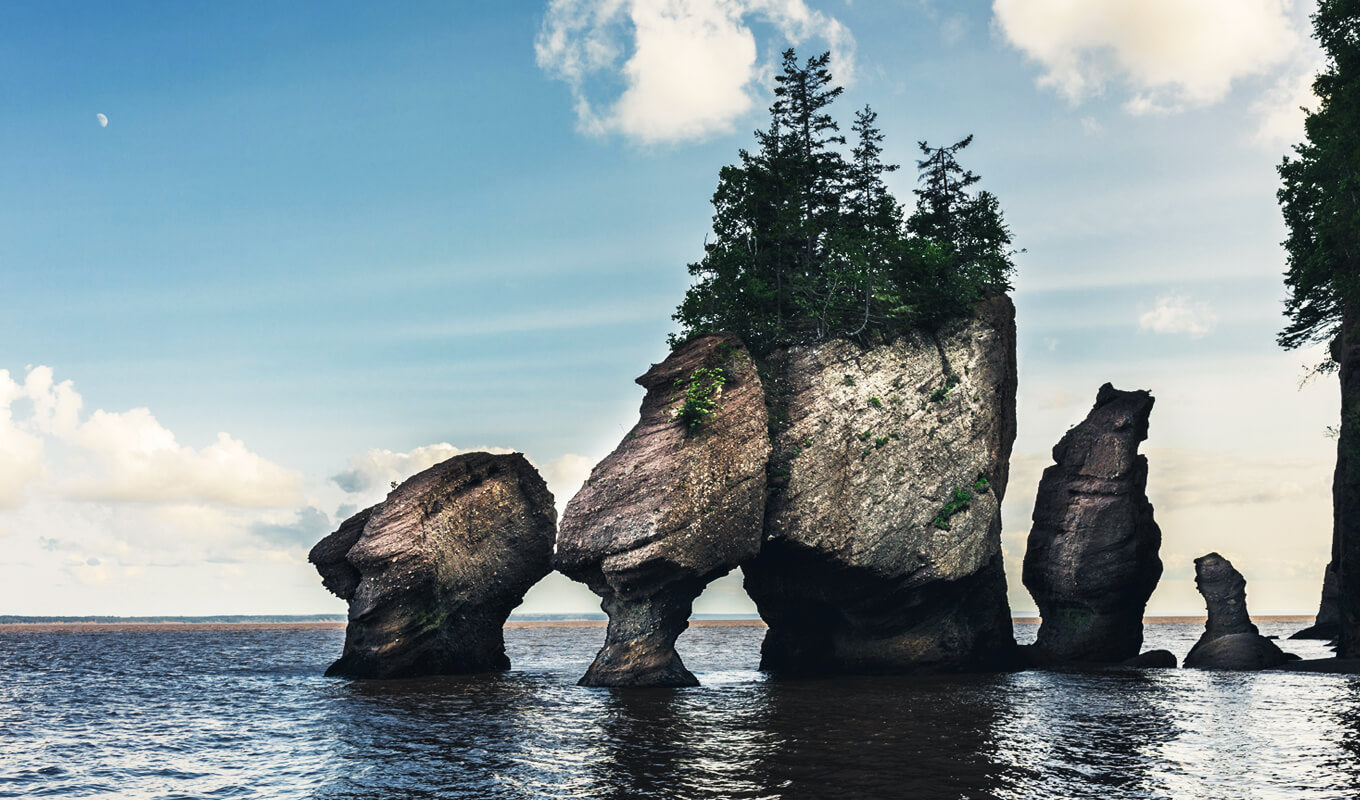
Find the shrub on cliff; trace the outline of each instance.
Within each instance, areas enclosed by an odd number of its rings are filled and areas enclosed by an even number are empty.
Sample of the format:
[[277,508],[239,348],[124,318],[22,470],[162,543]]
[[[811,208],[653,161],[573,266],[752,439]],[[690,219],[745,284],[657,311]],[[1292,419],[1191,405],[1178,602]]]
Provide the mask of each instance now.
[[971,190],[979,178],[959,165],[956,154],[971,143],[972,136],[945,148],[922,143],[916,208],[909,218],[883,179],[899,166],[882,161],[883,135],[869,106],[857,112],[852,127],[854,138],[848,158],[838,148],[847,144],[827,109],[843,90],[832,83],[827,52],[799,64],[793,49],[785,51],[768,129],[756,132],[756,151],[740,150],[738,163],[722,168],[714,198],[713,234],[702,260],[688,267],[695,280],[674,316],[683,329],[671,339],[673,345],[701,333],[725,330],[738,333],[757,354],[781,345],[840,337],[869,341],[914,328],[932,328],[967,311],[978,299],[1008,290],[1013,269],[1011,235],[994,194]]

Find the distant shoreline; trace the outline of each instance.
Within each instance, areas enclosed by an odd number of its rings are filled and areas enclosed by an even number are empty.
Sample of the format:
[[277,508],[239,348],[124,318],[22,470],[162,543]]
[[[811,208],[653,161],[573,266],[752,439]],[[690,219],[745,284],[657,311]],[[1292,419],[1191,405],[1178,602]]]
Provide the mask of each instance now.
[[[293,630],[343,630],[346,624],[343,619],[309,619],[280,621],[276,618],[265,618],[253,622],[249,618],[215,619],[165,619],[159,622],[133,618],[125,620],[96,620],[0,621],[0,633],[62,633],[205,631]],[[590,618],[512,619],[504,625],[508,629],[551,628],[605,628],[608,620]],[[689,621],[692,627],[765,627],[765,623],[757,617],[729,617],[725,618],[694,618]],[[1144,618],[1144,624],[1204,624],[1205,616],[1151,616]],[[1312,624],[1314,615],[1263,615],[1251,617],[1256,622]],[[1040,622],[1039,617],[1016,617],[1011,621],[1016,625],[1034,625]]]

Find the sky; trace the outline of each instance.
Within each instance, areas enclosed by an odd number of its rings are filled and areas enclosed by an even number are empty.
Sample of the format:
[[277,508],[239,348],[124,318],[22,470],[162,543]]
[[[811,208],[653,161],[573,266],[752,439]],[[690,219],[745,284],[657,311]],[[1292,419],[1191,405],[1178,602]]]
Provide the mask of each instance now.
[[[910,201],[917,141],[944,144],[975,135],[961,159],[999,199],[1017,242],[1018,432],[1002,520],[1012,609],[1035,611],[1018,578],[1037,484],[1055,441],[1088,412],[1100,384],[1153,391],[1148,489],[1163,535],[1164,574],[1148,613],[1202,613],[1191,560],[1216,549],[1245,573],[1253,613],[1314,612],[1329,545],[1338,392],[1334,375],[1305,380],[1324,352],[1280,350],[1284,259],[1275,167],[1298,140],[1319,60],[1303,0],[595,0],[415,2],[43,2],[7,2],[0,11],[0,614],[67,615],[343,613],[306,561],[306,550],[352,512],[382,499],[389,484],[464,450],[522,451],[541,469],[561,507],[634,422],[643,391],[632,380],[666,355],[665,336],[708,232],[717,175],[764,126],[780,51],[829,52],[845,94],[832,109],[845,127],[865,103],[878,112],[895,194]],[[596,611],[598,599],[557,574],[532,589],[521,612]],[[702,595],[697,612],[751,610],[733,575]]]

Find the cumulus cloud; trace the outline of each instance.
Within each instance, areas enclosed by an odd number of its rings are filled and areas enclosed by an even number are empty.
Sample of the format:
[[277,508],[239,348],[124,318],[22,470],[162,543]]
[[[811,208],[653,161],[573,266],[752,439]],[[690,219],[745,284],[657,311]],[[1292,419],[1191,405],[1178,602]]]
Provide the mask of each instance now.
[[[26,486],[51,474],[48,490],[74,500],[153,503],[203,503],[245,507],[269,507],[296,504],[300,499],[300,475],[269,462],[226,433],[219,433],[216,441],[199,450],[182,444],[143,407],[120,413],[97,410],[82,420],[83,400],[70,381],[55,382],[51,367],[31,367],[21,385],[0,370],[0,507],[14,508],[23,502]],[[48,451],[61,451],[61,469],[48,469]]]
[[39,437],[22,429],[16,424],[12,410],[12,403],[26,395],[26,388],[11,379],[8,371],[0,370],[0,508],[12,508],[21,505],[24,501],[27,486],[43,474],[43,442]]
[[384,449],[372,449],[349,460],[347,469],[331,477],[331,481],[348,493],[355,494],[379,488],[386,489],[392,481],[400,482],[425,469],[462,453],[479,451],[497,454],[505,454],[515,452],[507,448],[492,447],[463,450],[445,442],[415,448],[406,452],[396,452]]
[[1221,101],[1236,80],[1266,73],[1294,58],[1304,40],[1290,16],[1291,0],[1052,0],[994,0],[993,9],[997,26],[1011,44],[1044,67],[1039,84],[1054,88],[1074,103],[1101,92],[1113,82],[1130,93],[1124,108],[1132,114],[1164,113]]
[[1170,295],[1158,297],[1154,308],[1141,314],[1139,318],[1139,329],[1161,334],[1185,334],[1195,338],[1202,337],[1212,331],[1217,322],[1217,318],[1208,303],[1191,301],[1188,297],[1178,295]]
[[[804,0],[551,0],[535,45],[538,66],[571,87],[580,128],[592,134],[619,133],[644,143],[694,140],[732,129],[733,123],[753,107],[752,91],[760,76],[756,38],[748,23],[756,20],[772,24],[786,41],[796,45],[815,36],[826,42],[833,55],[833,75],[843,84],[852,80],[854,41],[848,30],[834,18],[808,7]],[[596,101],[602,85],[622,84],[623,90],[611,100]]]

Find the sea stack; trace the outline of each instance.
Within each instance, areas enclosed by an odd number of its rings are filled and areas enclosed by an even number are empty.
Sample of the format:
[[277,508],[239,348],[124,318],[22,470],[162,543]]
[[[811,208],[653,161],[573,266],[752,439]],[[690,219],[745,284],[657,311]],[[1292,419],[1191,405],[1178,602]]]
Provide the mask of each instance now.
[[1336,463],[1333,480],[1333,521],[1332,564],[1336,574],[1337,656],[1346,659],[1360,658],[1360,317],[1348,306],[1338,333],[1329,346],[1332,359],[1339,367],[1341,403]]
[[1248,616],[1245,595],[1245,580],[1229,561],[1215,552],[1195,559],[1196,585],[1206,602],[1207,614],[1206,630],[1184,660],[1184,666],[1208,669],[1237,670],[1255,670],[1271,668],[1291,659],[1272,642],[1261,635]]
[[1143,636],[1142,619],[1145,607],[1164,569],[1158,555],[1162,536],[1146,494],[1148,460],[1137,452],[1140,443],[1146,439],[1154,400],[1148,391],[1119,391],[1108,382],[1099,388],[1094,406],[1083,421],[1069,430],[1052,450],[1054,464],[1045,470],[1039,485],[1023,568],[1023,582],[1038,605],[1042,621],[1035,644],[1025,649],[1029,661],[1042,665],[1070,663],[1119,663],[1138,656]]
[[1319,608],[1313,624],[1288,637],[1293,640],[1313,639],[1336,640],[1340,634],[1339,589],[1335,558],[1326,566]]
[[598,466],[566,507],[557,540],[556,567],[600,596],[609,620],[605,643],[580,683],[589,686],[686,686],[698,684],[675,650],[675,640],[687,627],[693,602],[709,582],[728,573],[759,549],[766,490],[765,465],[770,450],[762,382],[743,344],[735,336],[715,333],[688,341],[636,381],[646,389],[638,423]]
[[353,516],[313,548],[309,556],[329,590],[350,603],[344,652],[325,674],[359,678],[393,678],[503,670],[511,666],[505,654],[502,625],[530,587],[550,571],[556,517],[553,498],[539,474],[521,454],[466,453],[417,474],[393,490],[383,502]]
[[1000,504],[1006,488],[1015,426],[1016,377],[1014,307],[1003,295],[978,303],[973,312],[932,334],[918,332],[869,348],[841,339],[772,353],[767,384],[774,439],[764,543],[758,557],[743,566],[746,587],[769,627],[762,649],[761,668],[773,673],[901,673],[958,671],[1009,666],[1015,654],[1000,546]]

